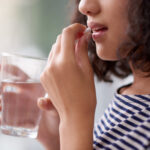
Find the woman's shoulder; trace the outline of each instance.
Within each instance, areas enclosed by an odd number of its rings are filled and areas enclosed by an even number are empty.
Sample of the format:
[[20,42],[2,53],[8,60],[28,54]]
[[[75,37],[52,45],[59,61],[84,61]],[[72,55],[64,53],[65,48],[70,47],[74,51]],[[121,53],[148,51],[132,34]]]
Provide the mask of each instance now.
[[108,149],[112,149],[114,145],[115,146],[119,149],[143,149],[148,148],[149,144],[150,146],[150,140],[149,142],[150,136],[150,94],[144,95],[128,95],[117,93],[115,93],[115,96],[112,102],[106,110],[104,114],[99,120],[95,127],[94,134],[94,146],[96,149],[103,148]]

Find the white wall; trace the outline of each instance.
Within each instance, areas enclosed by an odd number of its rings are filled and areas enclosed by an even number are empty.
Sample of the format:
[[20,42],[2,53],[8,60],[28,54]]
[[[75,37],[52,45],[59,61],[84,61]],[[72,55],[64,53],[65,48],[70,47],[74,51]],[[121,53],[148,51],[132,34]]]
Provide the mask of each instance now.
[[116,91],[118,87],[125,85],[132,82],[133,79],[132,76],[130,76],[124,79],[119,79],[115,77],[112,77],[113,81],[113,83],[97,82],[96,78],[95,81],[96,88],[97,102],[97,106],[96,110],[95,121],[99,121],[98,120],[103,114],[109,103],[112,101],[114,94]]

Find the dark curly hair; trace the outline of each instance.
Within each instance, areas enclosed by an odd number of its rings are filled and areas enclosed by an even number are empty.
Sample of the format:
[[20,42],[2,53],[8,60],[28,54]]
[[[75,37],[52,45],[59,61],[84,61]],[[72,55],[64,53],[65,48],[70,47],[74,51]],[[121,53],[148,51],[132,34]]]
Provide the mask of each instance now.
[[[127,48],[129,49],[129,53],[128,53],[126,58],[125,59],[121,59],[118,61],[106,61],[102,60],[97,56],[96,51],[96,47],[94,41],[91,39],[89,43],[89,55],[93,69],[95,73],[99,80],[107,81],[108,82],[112,82],[110,75],[113,74],[118,77],[123,78],[131,74],[131,70],[129,66],[130,61],[134,69],[139,70],[147,74],[146,75],[146,76],[150,76],[150,1],[148,0],[129,0],[129,4],[127,9],[128,13],[129,27],[128,25],[127,33],[130,39],[130,41],[122,43],[119,47],[117,51],[119,56],[121,52],[122,52]],[[78,7],[80,0],[75,0],[74,10],[72,18],[71,23],[80,23],[86,25],[87,19],[87,17],[79,12]]]

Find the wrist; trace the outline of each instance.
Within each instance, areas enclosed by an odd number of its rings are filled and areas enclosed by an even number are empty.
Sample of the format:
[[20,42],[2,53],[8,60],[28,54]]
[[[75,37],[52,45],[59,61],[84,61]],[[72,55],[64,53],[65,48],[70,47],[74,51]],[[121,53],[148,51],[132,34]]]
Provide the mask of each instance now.
[[92,108],[94,109],[89,108],[85,109],[86,108],[82,109],[84,108],[79,109],[79,111],[75,109],[72,107],[70,108],[72,109],[68,109],[63,112],[59,114],[60,118],[60,122],[63,123],[61,122],[66,122],[70,121],[70,122],[74,121],[78,120],[76,121],[82,121],[80,120],[87,121],[87,117],[88,118],[92,120],[93,119],[95,115],[96,105]]
[[87,150],[91,150],[93,146],[93,137],[94,119],[94,115],[90,117],[89,116],[83,117],[85,118],[80,117],[80,118],[75,116],[74,118],[67,118],[60,123],[59,134],[60,132],[60,146],[62,150],[70,150],[68,149],[77,150],[75,149],[81,150],[85,149]]
[[45,139],[45,140],[41,142],[40,140],[40,142],[43,146],[45,149],[46,150],[60,150],[60,142],[55,138],[53,139]]

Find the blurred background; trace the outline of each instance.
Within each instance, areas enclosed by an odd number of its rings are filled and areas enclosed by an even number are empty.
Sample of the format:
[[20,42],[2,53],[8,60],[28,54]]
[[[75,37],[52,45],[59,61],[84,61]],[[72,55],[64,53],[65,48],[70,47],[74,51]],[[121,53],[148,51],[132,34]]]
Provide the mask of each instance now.
[[[31,56],[43,57],[47,58],[52,45],[55,41],[57,35],[61,33],[62,29],[66,26],[69,25],[70,13],[73,6],[67,3],[70,0],[0,0],[0,52],[15,52]],[[96,90],[98,103],[97,104],[97,108],[96,112],[95,121],[97,121],[99,117],[103,114],[104,110],[107,108],[108,104],[112,99],[114,92],[118,86],[129,82],[133,78],[131,77],[124,80],[119,80],[114,77],[114,84],[109,83],[99,82],[95,79]],[[23,138],[18,138],[4,135],[0,133],[0,150],[11,150],[9,149],[18,150],[34,150],[32,149],[41,150],[45,149],[36,140]]]
[[9,51],[14,52],[24,53],[28,55],[32,55],[47,56],[50,50],[51,46],[55,41],[57,35],[61,32],[62,28],[69,24],[69,9],[68,0],[33,0],[0,0],[0,23],[1,21],[0,28],[0,50],[3,51]]

